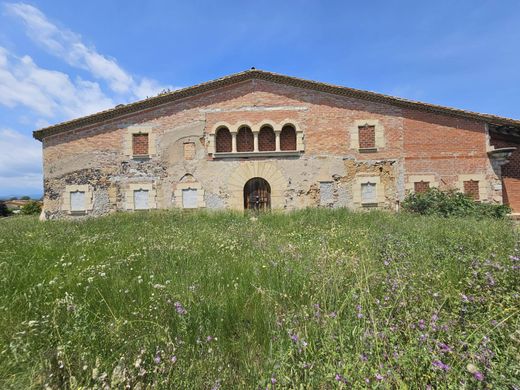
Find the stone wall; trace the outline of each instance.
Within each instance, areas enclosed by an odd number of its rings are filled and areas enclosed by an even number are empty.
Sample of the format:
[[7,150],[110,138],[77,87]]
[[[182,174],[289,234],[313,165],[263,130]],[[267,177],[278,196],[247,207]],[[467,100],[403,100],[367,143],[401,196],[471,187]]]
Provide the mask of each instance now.
[[[418,175],[433,175],[441,187],[455,187],[459,185],[459,175],[478,175],[485,192],[484,200],[492,201],[497,195],[491,183],[497,179],[487,157],[487,134],[483,123],[419,111],[407,110],[388,105],[318,92],[257,80],[250,80],[141,112],[81,129],[45,138],[43,144],[45,197],[44,211],[47,218],[68,216],[63,206],[67,185],[89,185],[92,192],[92,210],[86,214],[99,215],[128,208],[129,189],[138,184],[150,184],[154,192],[153,204],[158,208],[179,207],[178,195],[184,186],[183,179],[188,174],[195,185],[204,191],[203,206],[217,209],[243,207],[243,185],[256,174],[271,180],[273,207],[288,210],[305,207],[364,207],[359,200],[360,182],[364,177],[377,179],[379,189],[377,207],[393,210],[404,197],[409,179]],[[248,125],[251,129],[266,121],[272,123],[292,123],[304,134],[304,151],[295,155],[245,156],[230,156],[220,159],[208,152],[211,132],[219,122]],[[129,152],[132,129],[150,134],[149,139],[153,152],[148,159],[134,159]],[[375,128],[376,148],[368,153],[359,150],[359,145],[355,145],[358,126],[366,123]],[[185,158],[185,143],[190,143],[190,159]]]

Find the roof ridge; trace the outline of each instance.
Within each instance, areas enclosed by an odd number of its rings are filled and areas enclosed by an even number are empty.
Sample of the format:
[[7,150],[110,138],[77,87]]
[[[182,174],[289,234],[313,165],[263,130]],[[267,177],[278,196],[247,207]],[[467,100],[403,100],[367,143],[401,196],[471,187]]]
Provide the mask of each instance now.
[[44,137],[83,127],[121,116],[129,115],[143,110],[152,108],[214,89],[255,78],[282,84],[339,95],[346,96],[398,106],[440,113],[483,121],[489,121],[499,125],[520,126],[520,120],[503,117],[417,101],[370,91],[347,87],[295,77],[258,69],[254,67],[243,71],[231,74],[212,80],[164,93],[123,105],[119,104],[112,108],[82,117],[66,121],[34,131],[33,137],[42,141]]

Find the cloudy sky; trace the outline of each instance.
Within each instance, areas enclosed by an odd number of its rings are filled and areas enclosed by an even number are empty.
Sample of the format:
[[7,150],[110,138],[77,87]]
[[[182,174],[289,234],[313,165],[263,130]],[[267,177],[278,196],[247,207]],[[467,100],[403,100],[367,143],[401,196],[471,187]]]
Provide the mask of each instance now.
[[33,130],[110,107],[154,95],[163,89],[187,86],[253,67],[261,69],[433,103],[520,119],[520,1],[495,0],[423,1],[410,0],[378,1],[191,1],[187,2],[157,1],[77,1],[63,0],[20,2],[4,2],[0,1],[0,197],[29,194],[37,195],[42,193],[41,160],[41,144],[30,137]]

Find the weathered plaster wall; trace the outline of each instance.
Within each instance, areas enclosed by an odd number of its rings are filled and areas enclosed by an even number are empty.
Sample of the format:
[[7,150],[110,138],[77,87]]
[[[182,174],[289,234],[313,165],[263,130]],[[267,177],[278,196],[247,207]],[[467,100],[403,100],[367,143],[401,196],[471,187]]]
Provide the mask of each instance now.
[[[415,174],[433,174],[447,186],[455,184],[458,174],[484,174],[486,180],[492,180],[493,172],[486,155],[486,137],[483,124],[402,109],[387,105],[317,92],[256,80],[251,80],[91,127],[46,138],[44,142],[44,174],[45,188],[44,211],[48,218],[67,216],[63,206],[65,187],[72,184],[88,184],[93,190],[93,216],[126,209],[127,190],[132,184],[145,183],[153,185],[157,208],[171,208],[180,205],[175,193],[184,176],[189,174],[204,191],[204,207],[215,209],[243,207],[242,189],[246,181],[254,175],[263,175],[271,178],[273,207],[285,209],[320,206],[320,182],[327,182],[327,206],[360,208],[354,201],[359,190],[356,176],[370,174],[378,177],[384,191],[379,207],[393,209],[397,201],[404,197],[407,178]],[[229,158],[215,159],[207,153],[209,133],[217,122],[256,124],[266,120],[275,122],[292,121],[303,131],[305,151],[299,157]],[[375,153],[360,153],[352,144],[353,123],[373,120],[383,129],[384,143]],[[156,153],[147,160],[134,160],[127,153],[128,128],[134,126],[150,129]],[[184,142],[194,142],[195,158],[187,161],[182,153]],[[489,200],[494,195],[488,190]]]

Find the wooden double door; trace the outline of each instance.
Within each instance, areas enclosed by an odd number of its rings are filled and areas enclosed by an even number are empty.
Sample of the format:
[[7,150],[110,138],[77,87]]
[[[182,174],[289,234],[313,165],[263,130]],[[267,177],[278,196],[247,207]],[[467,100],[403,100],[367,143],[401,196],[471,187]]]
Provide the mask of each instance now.
[[257,177],[252,179],[248,180],[244,187],[244,208],[247,210],[255,210],[257,211],[270,210],[271,206],[271,189],[269,183],[265,179]]

